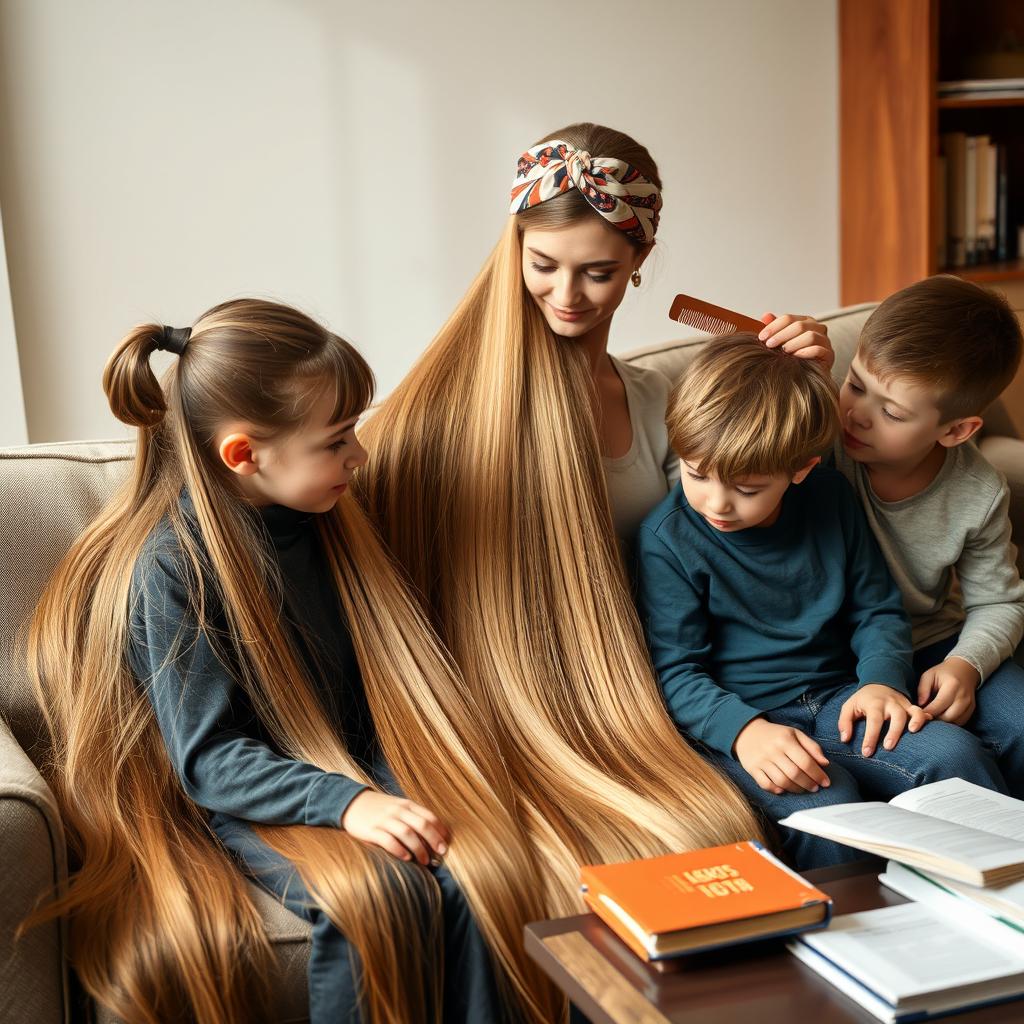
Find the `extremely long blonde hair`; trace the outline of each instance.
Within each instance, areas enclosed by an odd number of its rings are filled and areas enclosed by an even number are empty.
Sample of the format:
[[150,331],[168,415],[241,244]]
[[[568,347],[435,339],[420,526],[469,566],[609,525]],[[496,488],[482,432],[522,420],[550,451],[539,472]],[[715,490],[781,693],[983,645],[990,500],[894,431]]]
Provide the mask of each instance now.
[[[104,383],[114,414],[139,428],[134,476],[72,548],[47,587],[30,628],[29,661],[54,744],[49,774],[79,863],[67,893],[40,915],[67,914],[71,925],[71,959],[89,993],[131,1024],[250,1024],[269,1019],[267,980],[275,975],[271,946],[239,870],[213,838],[203,811],[186,797],[170,764],[151,704],[126,664],[131,573],[149,534],[167,518],[180,543],[194,587],[192,603],[201,623],[215,596],[225,610],[231,643],[209,631],[210,641],[238,664],[238,679],[283,754],[369,782],[330,724],[280,616],[282,585],[276,562],[210,443],[219,423],[238,418],[273,433],[295,429],[324,386],[337,387],[336,419],[356,414],[370,399],[373,378],[362,360],[346,342],[288,306],[240,299],[212,308],[196,322],[184,354],[159,386],[148,361],[162,333],[156,324],[129,333],[107,364]],[[346,613],[382,750],[405,794],[442,815],[454,832],[446,864],[465,892],[494,957],[509,1004],[531,1021],[559,1020],[566,1005],[522,951],[523,923],[546,914],[541,875],[510,811],[517,801],[482,716],[355,502],[344,497],[333,512],[319,517],[320,536]],[[362,970],[362,1004],[369,1021],[395,1023],[438,1019],[441,1010],[440,895],[434,876],[332,828],[257,826],[257,835],[293,862],[317,902],[358,951]],[[178,505],[182,487],[191,495],[202,539],[196,540]],[[204,591],[203,579],[216,580],[216,595]]]
[[[573,889],[580,864],[638,857],[757,836],[759,828],[742,796],[683,742],[664,708],[623,570],[613,529],[594,413],[594,386],[585,355],[576,345],[554,335],[523,284],[521,235],[525,225],[557,228],[596,214],[574,188],[513,218],[470,289],[418,363],[371,419],[362,435],[372,459],[359,484],[361,498],[421,599],[496,737],[502,757],[488,763],[511,774],[521,821],[545,865],[550,908],[568,913],[577,905]],[[645,149],[617,131],[581,123],[550,134],[598,157],[616,157],[633,165],[660,187],[656,166]]]

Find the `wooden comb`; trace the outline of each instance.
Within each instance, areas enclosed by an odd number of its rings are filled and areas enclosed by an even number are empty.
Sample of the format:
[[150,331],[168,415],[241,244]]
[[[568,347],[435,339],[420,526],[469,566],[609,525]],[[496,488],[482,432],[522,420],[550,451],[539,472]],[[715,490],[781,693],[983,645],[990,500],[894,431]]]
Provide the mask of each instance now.
[[672,304],[669,315],[671,319],[701,331],[715,335],[731,334],[740,331],[751,331],[758,335],[765,326],[763,322],[733,311],[684,294],[678,294]]

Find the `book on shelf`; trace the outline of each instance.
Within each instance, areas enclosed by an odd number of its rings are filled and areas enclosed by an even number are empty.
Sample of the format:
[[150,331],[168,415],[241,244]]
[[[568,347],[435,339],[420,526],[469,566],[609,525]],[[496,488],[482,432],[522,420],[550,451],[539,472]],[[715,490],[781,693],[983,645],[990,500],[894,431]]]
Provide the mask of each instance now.
[[780,824],[976,886],[1000,885],[1024,879],[1024,802],[980,787],[960,779],[949,779],[904,792],[888,803],[874,802],[839,804],[799,811],[781,820]]
[[1024,98],[1024,78],[999,78],[997,79],[972,79],[938,82],[938,98],[958,99],[962,100]]
[[780,862],[758,842],[751,841],[619,863],[581,867],[581,892],[588,906],[643,960],[653,961],[771,937],[786,936],[808,929],[826,927],[831,916],[832,899]]
[[787,946],[793,955],[883,1022],[904,1022],[925,1020],[955,1012],[1024,997],[1024,954],[1016,944],[1006,942],[1000,926],[984,927],[948,916],[923,903],[913,902],[864,912],[836,916],[828,931],[800,936]]
[[946,195],[947,210],[946,215],[947,244],[946,248],[948,265],[956,267],[966,265],[965,233],[966,223],[966,134],[962,132],[949,132],[942,136],[943,149],[946,159],[947,182]]
[[1007,191],[1006,144],[994,143],[988,135],[971,135],[961,132],[946,132],[941,137],[941,151],[935,202],[941,206],[936,216],[937,247],[940,266],[960,267],[988,263],[993,259],[1007,259]]

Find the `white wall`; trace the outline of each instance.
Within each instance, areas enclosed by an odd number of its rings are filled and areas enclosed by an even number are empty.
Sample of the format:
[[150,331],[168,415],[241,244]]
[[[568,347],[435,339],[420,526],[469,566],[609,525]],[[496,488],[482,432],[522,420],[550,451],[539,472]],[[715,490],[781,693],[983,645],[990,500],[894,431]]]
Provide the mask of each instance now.
[[7,272],[3,235],[2,218],[0,218],[0,445],[16,445],[25,444],[27,440],[27,426],[25,417],[17,346]]
[[122,431],[105,406],[98,381],[105,358],[125,329],[143,319],[182,324],[229,295],[264,294],[296,303],[352,338],[373,364],[383,394],[397,382],[455,303],[501,232],[516,156],[537,137],[574,119],[596,119],[633,133],[653,151],[668,186],[658,256],[615,320],[612,345],[617,351],[678,334],[665,314],[679,289],[749,312],[824,309],[838,303],[836,0],[648,0],[496,4],[470,0],[342,2],[323,0],[178,0],[0,0],[0,194],[30,436],[33,441],[119,435]]

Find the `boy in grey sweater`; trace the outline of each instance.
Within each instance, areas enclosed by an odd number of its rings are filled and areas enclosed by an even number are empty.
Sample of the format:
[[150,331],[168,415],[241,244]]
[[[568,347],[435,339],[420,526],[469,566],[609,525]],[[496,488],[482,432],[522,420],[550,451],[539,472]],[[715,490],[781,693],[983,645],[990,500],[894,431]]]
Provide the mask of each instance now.
[[843,435],[835,450],[836,464],[853,484],[901,594],[912,625],[918,703],[935,718],[965,726],[993,751],[1013,796],[1024,799],[1024,671],[1010,659],[1024,632],[1024,585],[1017,571],[1008,515],[1009,493],[1006,481],[969,442],[983,424],[982,413],[1012,379],[1020,362],[1022,342],[1019,324],[1004,298],[956,277],[941,275],[918,282],[887,298],[867,321],[840,395]]

